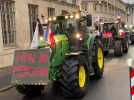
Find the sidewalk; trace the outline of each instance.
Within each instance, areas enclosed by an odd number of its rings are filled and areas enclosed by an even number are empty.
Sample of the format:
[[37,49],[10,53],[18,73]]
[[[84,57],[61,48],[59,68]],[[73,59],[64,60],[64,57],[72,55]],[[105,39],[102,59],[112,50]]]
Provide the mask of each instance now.
[[8,88],[11,86],[11,67],[7,67],[5,68],[1,68],[0,71],[0,91],[4,91],[2,90]]

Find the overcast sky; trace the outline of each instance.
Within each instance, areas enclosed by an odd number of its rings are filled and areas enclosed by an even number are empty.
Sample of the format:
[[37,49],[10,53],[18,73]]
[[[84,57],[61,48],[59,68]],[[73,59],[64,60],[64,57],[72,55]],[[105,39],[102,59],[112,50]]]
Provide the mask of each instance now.
[[123,0],[121,1],[132,3],[134,3],[134,0]]

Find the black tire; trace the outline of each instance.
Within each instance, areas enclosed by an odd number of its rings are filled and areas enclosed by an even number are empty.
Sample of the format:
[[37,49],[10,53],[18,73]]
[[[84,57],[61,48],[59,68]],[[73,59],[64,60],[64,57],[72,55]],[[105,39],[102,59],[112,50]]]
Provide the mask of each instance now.
[[129,43],[126,41],[124,41],[123,46],[123,53],[128,53]]
[[133,46],[134,42],[134,41],[131,40],[131,43]]
[[[86,60],[83,60],[86,58],[82,58],[78,59],[78,58],[73,59],[75,58],[71,58],[66,60],[65,61],[62,67],[61,68],[60,79],[59,83],[60,81],[60,87],[63,95],[68,98],[76,98],[74,99],[82,98],[86,93],[88,85],[89,79],[89,73],[88,69],[86,65]],[[85,70],[86,75],[84,87],[81,88],[79,84],[79,73],[80,67],[81,65],[85,67],[83,67]]]
[[123,50],[122,41],[120,40],[115,40],[115,44],[114,47],[115,45],[114,50],[114,55],[117,56],[122,56],[123,54]]
[[133,45],[134,43],[134,39],[132,35],[130,37],[131,44]]
[[[94,80],[95,79],[101,79],[103,75],[104,69],[104,52],[101,44],[96,40],[94,44],[94,48],[95,54],[94,52],[95,55],[93,57],[93,63],[92,64],[94,65],[92,65],[94,68],[94,72],[96,73],[92,76]],[[103,55],[102,62],[103,60],[102,65],[99,65],[98,60],[98,50],[101,49],[102,51],[102,57]],[[101,66],[101,67],[100,68],[100,66]]]
[[44,88],[44,86],[28,85],[17,85],[16,88],[17,91],[22,94],[26,96],[31,97],[40,96],[42,92],[42,91]]
[[107,49],[105,52],[104,50],[104,56],[108,56],[109,52]]

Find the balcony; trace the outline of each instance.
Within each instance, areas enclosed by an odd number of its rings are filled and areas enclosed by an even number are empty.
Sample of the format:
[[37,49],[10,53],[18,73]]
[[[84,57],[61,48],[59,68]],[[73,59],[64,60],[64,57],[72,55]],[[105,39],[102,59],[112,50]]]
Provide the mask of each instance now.
[[70,4],[76,5],[76,0],[59,0],[57,1],[62,2]]
[[53,2],[58,3],[63,5],[67,5],[73,7],[78,7],[77,4],[77,2],[75,2],[79,0],[43,0],[44,1]]

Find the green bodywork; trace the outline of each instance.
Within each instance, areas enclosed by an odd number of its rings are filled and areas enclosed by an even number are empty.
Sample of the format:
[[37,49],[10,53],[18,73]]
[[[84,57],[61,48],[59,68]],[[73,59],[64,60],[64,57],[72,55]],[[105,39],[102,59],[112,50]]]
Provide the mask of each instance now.
[[63,61],[65,56],[66,55],[64,54],[69,52],[69,48],[68,39],[66,35],[55,35],[54,37],[56,41],[56,48],[52,50],[51,64],[49,68],[49,80],[57,80],[57,79],[59,75],[58,76],[59,70],[59,68]]
[[[62,64],[64,60],[65,56],[65,54],[70,53],[68,52],[72,52],[69,50],[69,44],[68,39],[66,35],[55,35],[56,44],[56,48],[51,51],[53,51],[52,53],[51,64],[49,68],[49,80],[53,81],[58,80],[59,75],[60,67]],[[92,46],[94,42],[94,40],[96,36],[91,34],[87,34],[87,37],[84,42],[85,46],[88,48],[92,47]]]

